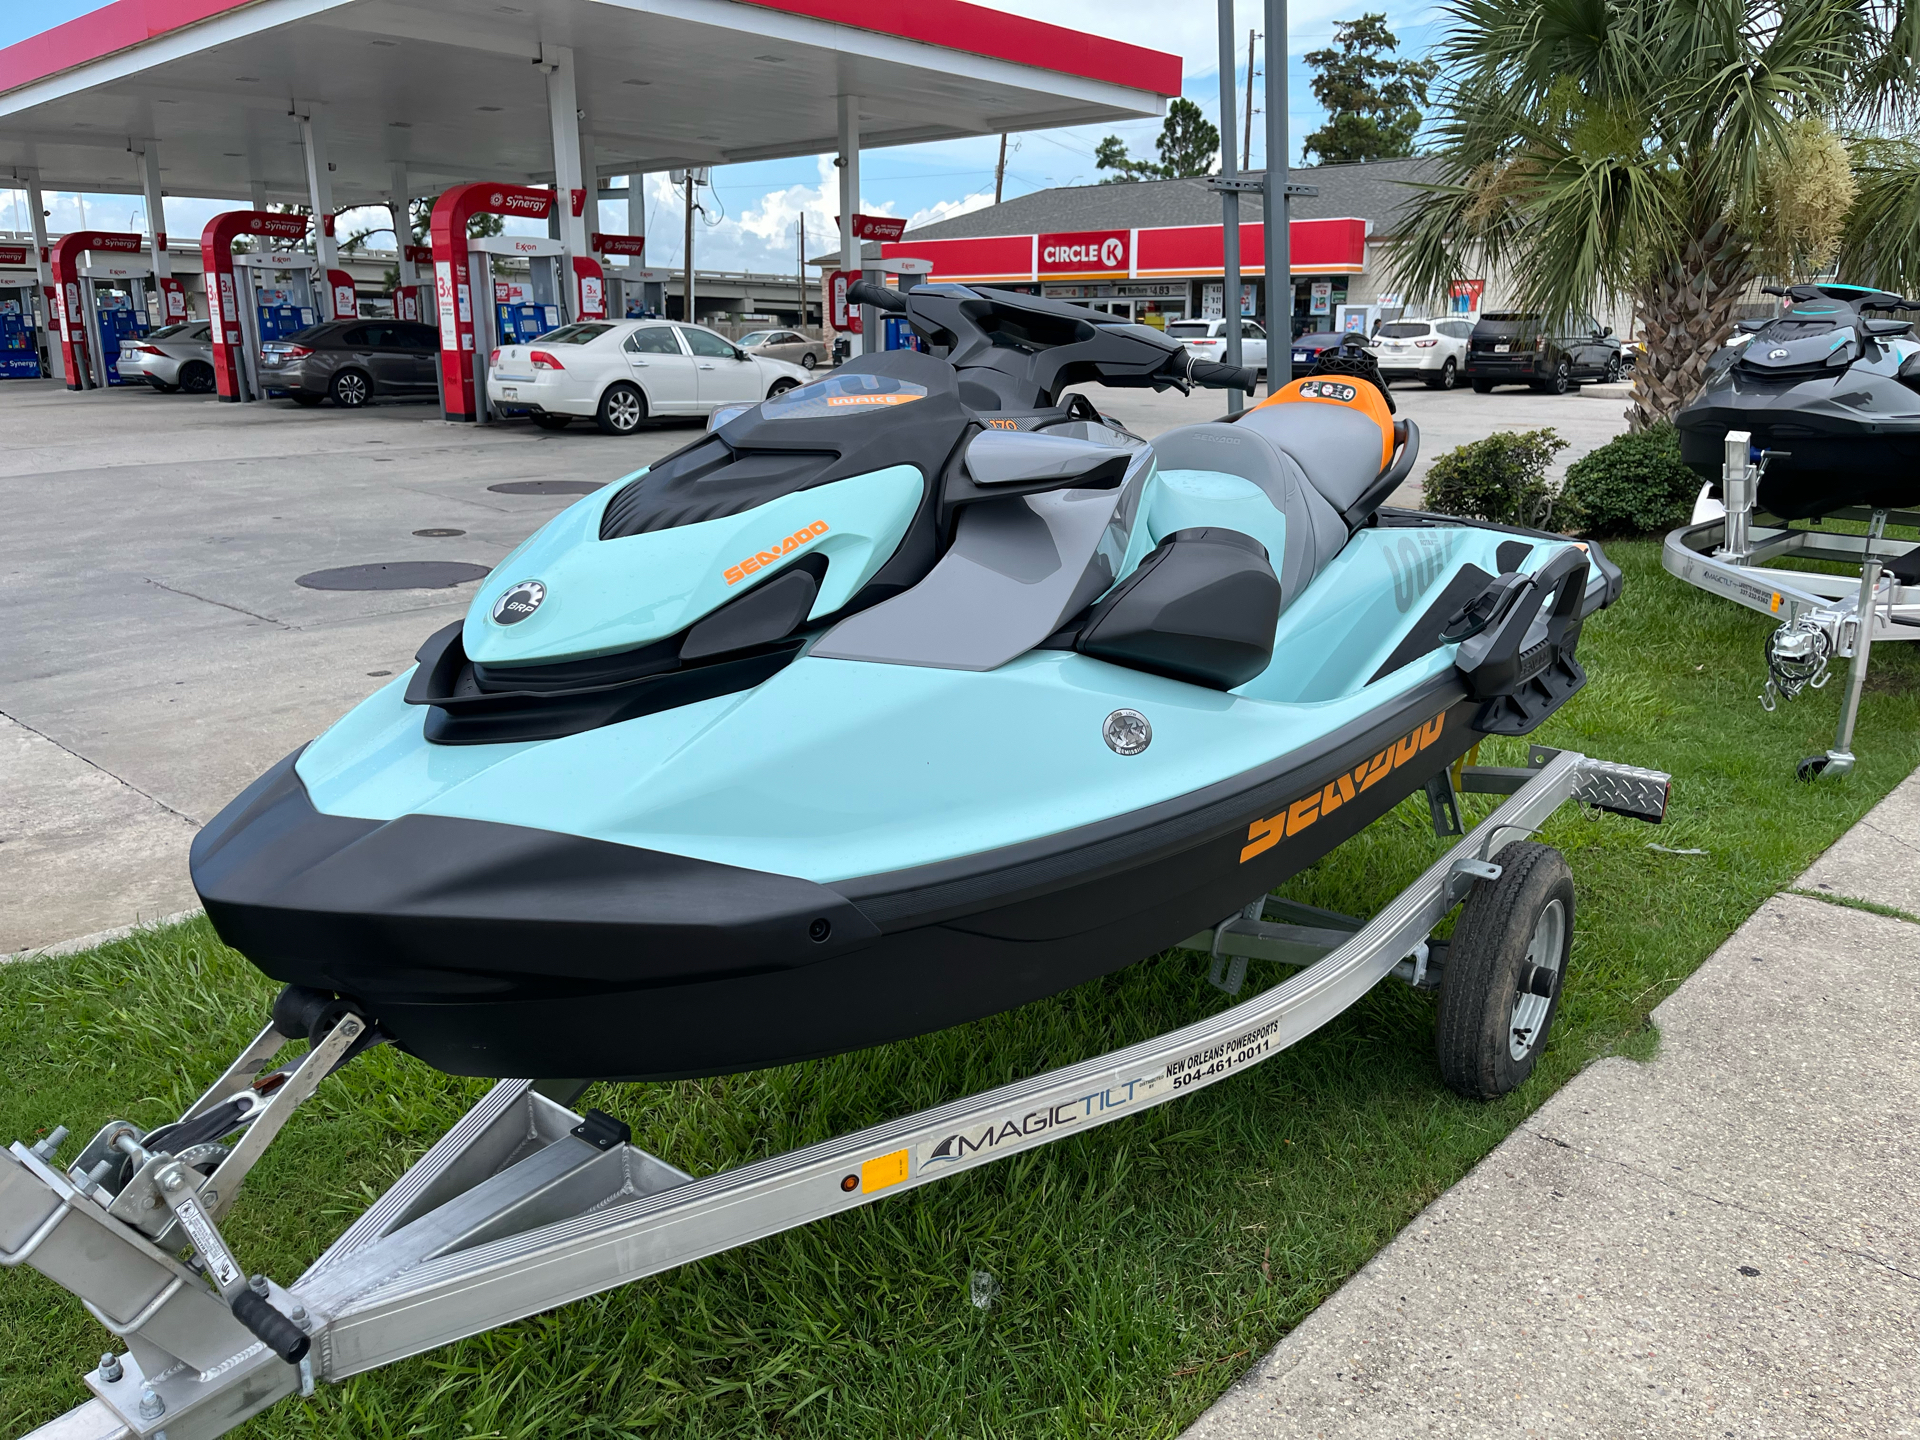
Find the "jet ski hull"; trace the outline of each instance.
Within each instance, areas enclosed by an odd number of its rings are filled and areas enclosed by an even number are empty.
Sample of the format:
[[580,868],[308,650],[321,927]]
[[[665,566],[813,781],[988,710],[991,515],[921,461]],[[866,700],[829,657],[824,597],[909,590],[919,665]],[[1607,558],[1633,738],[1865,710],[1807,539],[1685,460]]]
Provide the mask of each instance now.
[[352,995],[408,1050],[446,1073],[648,1080],[731,1073],[843,1052],[953,1026],[1054,994],[1169,947],[1270,890],[1409,796],[1483,737],[1460,681],[1439,676],[1312,745],[1245,774],[1113,820],[967,857],[825,884],[549,831],[456,817],[411,814],[386,823],[320,813],[288,757],[245,792],[195,840],[192,871],[218,931],[273,979]]
[[[1762,509],[1783,518],[1809,518],[1852,507],[1909,508],[1920,504],[1920,397],[1891,381],[1872,379],[1870,387],[1890,390],[1890,403],[1913,413],[1863,413],[1861,375],[1840,384],[1826,379],[1794,385],[1710,392],[1678,415],[1683,460],[1705,479],[1718,479],[1723,465],[1725,436],[1731,431],[1748,431],[1755,446],[1773,452],[1756,498]],[[1837,387],[1847,391],[1856,404],[1842,405],[1833,395]]]

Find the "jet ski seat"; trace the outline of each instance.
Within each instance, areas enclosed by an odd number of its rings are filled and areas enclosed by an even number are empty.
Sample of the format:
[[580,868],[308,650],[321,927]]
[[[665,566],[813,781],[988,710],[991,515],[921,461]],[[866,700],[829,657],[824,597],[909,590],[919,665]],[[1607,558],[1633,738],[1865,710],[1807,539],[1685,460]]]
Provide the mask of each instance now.
[[1237,424],[1265,436],[1297,463],[1317,492],[1338,511],[1350,531],[1362,525],[1410,472],[1417,454],[1418,431],[1409,420],[1394,421],[1383,394],[1368,382],[1340,376],[1310,376],[1287,385],[1241,416]]
[[[1161,471],[1200,471],[1234,475],[1258,486],[1284,518],[1284,556],[1272,556],[1283,587],[1283,603],[1290,604],[1409,473],[1417,452],[1418,431],[1410,422],[1393,422],[1379,394],[1365,383],[1338,378],[1311,377],[1291,384],[1235,422],[1215,422],[1182,427],[1154,438],[1152,445]],[[1183,523],[1202,523],[1191,515]]]

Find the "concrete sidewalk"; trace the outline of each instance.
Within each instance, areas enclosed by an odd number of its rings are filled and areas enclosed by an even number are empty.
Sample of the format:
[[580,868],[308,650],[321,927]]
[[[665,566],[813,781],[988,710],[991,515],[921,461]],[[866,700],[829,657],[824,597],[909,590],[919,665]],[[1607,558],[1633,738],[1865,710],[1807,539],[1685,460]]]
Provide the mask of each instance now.
[[[1539,1436],[1552,1437],[1920,1436],[1920,925],[1786,893],[1767,903],[1653,1015],[1663,1042],[1653,1063],[1603,1059],[1577,1077],[1294,1331],[1188,1431],[1191,1440],[1279,1437]],[[1813,866],[1798,887],[1920,912],[1920,773],[1908,779]]]

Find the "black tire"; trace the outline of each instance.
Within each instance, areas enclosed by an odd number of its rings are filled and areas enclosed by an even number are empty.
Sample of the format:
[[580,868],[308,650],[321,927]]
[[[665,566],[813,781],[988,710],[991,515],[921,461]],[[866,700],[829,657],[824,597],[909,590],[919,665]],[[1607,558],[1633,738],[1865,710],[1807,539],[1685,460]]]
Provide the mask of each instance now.
[[1476,378],[1471,380],[1471,387],[1474,393],[1484,395],[1492,392],[1494,381]]
[[215,376],[211,366],[203,362],[196,361],[183,366],[179,374],[179,388],[186,394],[203,394],[212,393],[215,388]]
[[770,400],[784,393],[797,387],[799,383],[790,377],[782,377],[775,380],[770,387],[766,398]]
[[329,396],[335,406],[348,409],[361,408],[368,404],[372,396],[373,387],[370,378],[363,372],[347,368],[336,373],[329,385]]
[[573,417],[569,415],[549,413],[539,413],[531,417],[537,427],[550,431],[558,431],[564,429],[570,424]]
[[1563,395],[1575,388],[1572,381],[1570,361],[1563,356],[1557,363],[1553,372],[1546,380],[1536,382],[1536,388],[1540,393]]
[[647,418],[648,406],[644,393],[637,387],[624,381],[611,386],[604,392],[595,417],[598,428],[604,434],[621,436],[632,435]]
[[1454,390],[1458,382],[1457,367],[1455,359],[1449,356],[1445,361],[1439,374],[1427,381],[1428,388],[1446,391]]
[[1620,355],[1616,352],[1608,361],[1603,376],[1604,383],[1619,383],[1624,377],[1624,366]]
[[804,369],[811,371],[815,368],[818,362],[816,356],[810,351],[803,356],[801,364]]
[[1495,881],[1475,881],[1446,952],[1436,1026],[1436,1047],[1441,1076],[1450,1087],[1467,1098],[1494,1099],[1511,1091],[1526,1080],[1544,1046],[1558,1009],[1574,929],[1574,884],[1564,856],[1552,847],[1530,841],[1511,844],[1496,857],[1503,874]]

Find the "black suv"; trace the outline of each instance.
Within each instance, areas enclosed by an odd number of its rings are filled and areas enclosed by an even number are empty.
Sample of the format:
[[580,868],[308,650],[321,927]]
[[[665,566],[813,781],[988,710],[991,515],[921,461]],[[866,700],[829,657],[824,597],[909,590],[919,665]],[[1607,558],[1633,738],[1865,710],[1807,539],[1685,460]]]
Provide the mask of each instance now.
[[1610,328],[1603,327],[1590,315],[1574,316],[1569,333],[1551,334],[1536,313],[1510,312],[1485,312],[1474,326],[1468,344],[1464,374],[1476,393],[1486,394],[1497,384],[1522,383],[1542,393],[1565,394],[1586,379],[1617,381],[1624,371],[1620,343]]
[[317,405],[325,398],[344,408],[358,408],[375,396],[430,396],[438,393],[439,332],[432,326],[415,322],[375,319],[325,322],[261,346],[260,385],[268,395],[284,394],[304,405]]

